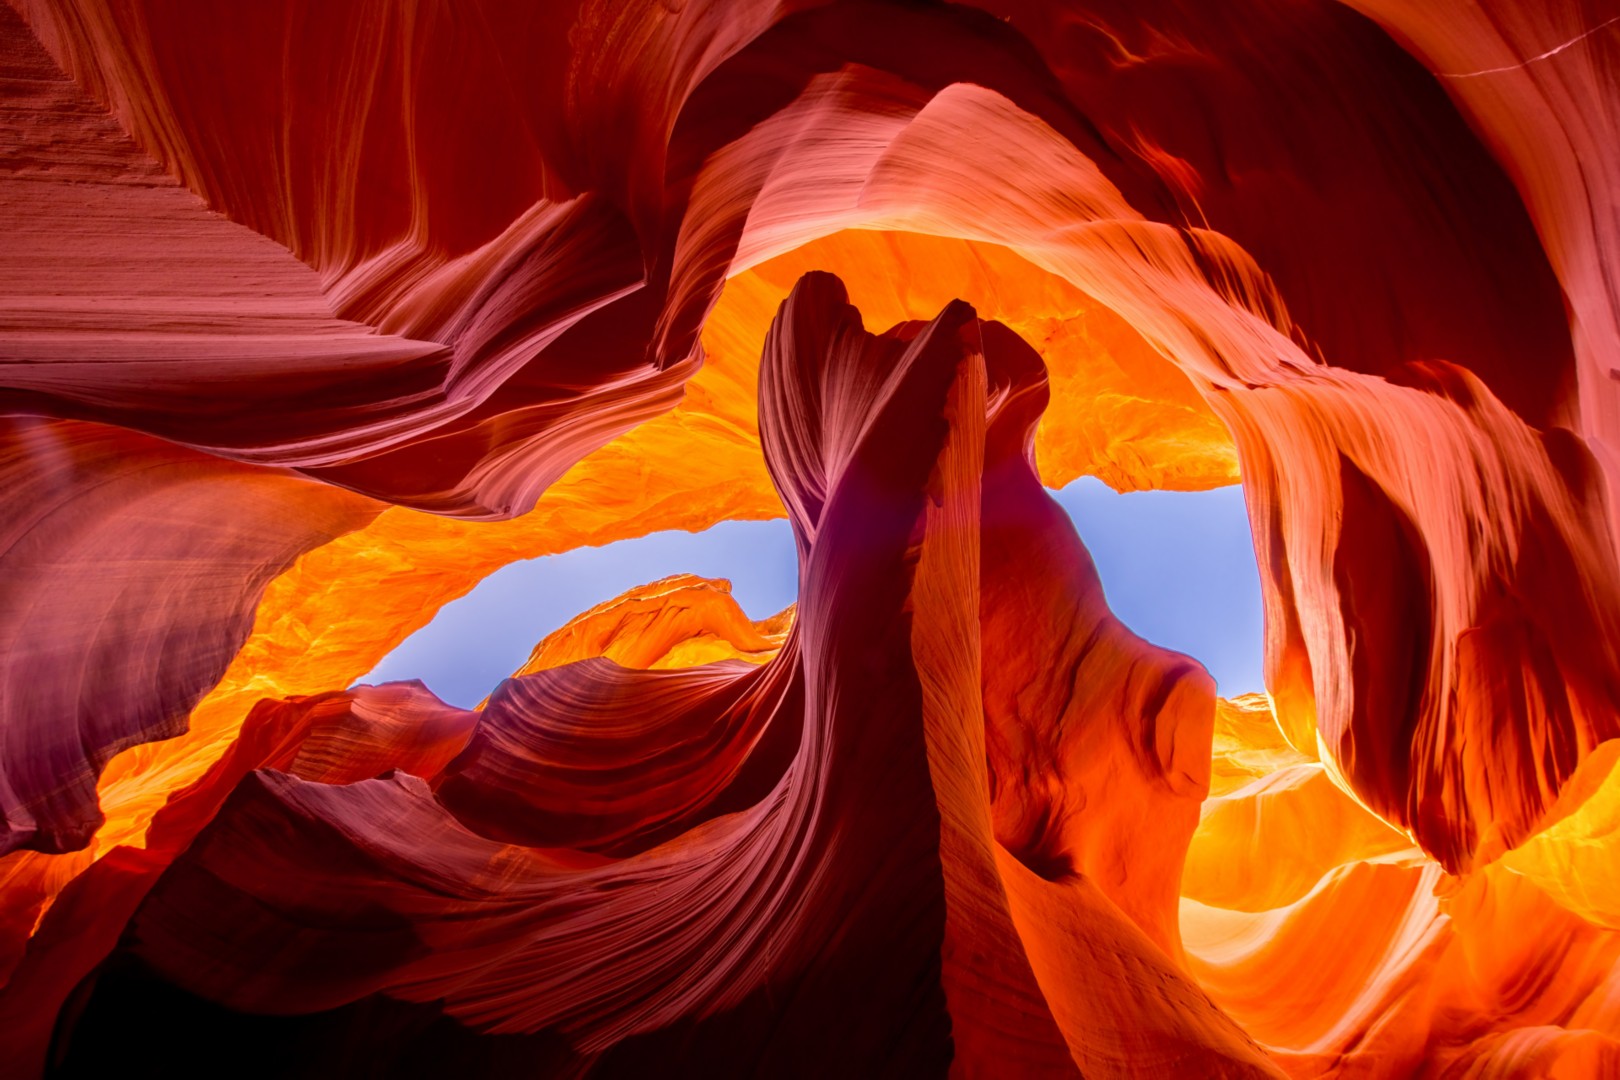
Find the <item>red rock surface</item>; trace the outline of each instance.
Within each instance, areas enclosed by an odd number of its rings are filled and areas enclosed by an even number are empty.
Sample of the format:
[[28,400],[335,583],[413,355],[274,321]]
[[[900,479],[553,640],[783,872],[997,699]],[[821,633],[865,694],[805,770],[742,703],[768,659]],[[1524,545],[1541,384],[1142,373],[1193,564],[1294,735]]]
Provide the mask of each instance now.
[[[1620,1071],[1620,837],[1619,298],[1615,285],[1618,13],[1574,0],[1122,2],[295,3],[232,5],[10,0],[0,23],[0,825],[0,1040],[22,1075],[127,1070],[358,1074],[703,1073],[1578,1076]],[[345,689],[440,606],[507,561],[672,528],[787,514],[800,546],[795,613],[754,625],[717,583],[657,582],[582,614],[474,712],[447,707],[416,683]],[[1110,614],[1080,537],[1041,487],[1089,472],[1121,488],[1244,484],[1265,593],[1267,696],[1224,702],[1196,661],[1141,642]]]

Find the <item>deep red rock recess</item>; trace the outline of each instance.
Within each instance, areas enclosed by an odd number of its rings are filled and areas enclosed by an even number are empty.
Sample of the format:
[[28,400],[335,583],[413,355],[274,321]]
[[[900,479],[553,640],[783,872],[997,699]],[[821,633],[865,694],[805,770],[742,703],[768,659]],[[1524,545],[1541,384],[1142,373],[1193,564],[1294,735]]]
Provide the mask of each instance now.
[[[1576,0],[1093,0],[952,4],[735,0],[190,4],[13,0],[0,9],[0,1064],[4,1075],[591,1075],[1620,1076],[1620,10]],[[797,610],[753,624],[719,583],[684,577],[645,586],[579,616],[475,711],[449,707],[419,683],[351,686],[389,648],[501,563],[654,530],[786,513],[799,546]],[[1243,481],[1265,594],[1267,695],[1225,701],[1197,660],[1143,642],[1111,614],[1080,536],[1044,488],[1036,431],[1053,446],[1139,486]],[[1102,447],[1078,414],[1119,425]]]

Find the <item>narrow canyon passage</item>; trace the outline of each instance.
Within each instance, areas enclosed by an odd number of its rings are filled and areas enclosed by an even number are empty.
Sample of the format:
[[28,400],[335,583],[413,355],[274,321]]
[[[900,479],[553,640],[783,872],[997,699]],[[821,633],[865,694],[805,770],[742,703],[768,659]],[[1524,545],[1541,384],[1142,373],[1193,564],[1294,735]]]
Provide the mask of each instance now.
[[5,0],[0,27],[0,1070],[3,1076],[925,1076],[1578,1078],[1620,1076],[1620,22],[1592,0],[971,0],[505,0],[177,5],[151,0]]

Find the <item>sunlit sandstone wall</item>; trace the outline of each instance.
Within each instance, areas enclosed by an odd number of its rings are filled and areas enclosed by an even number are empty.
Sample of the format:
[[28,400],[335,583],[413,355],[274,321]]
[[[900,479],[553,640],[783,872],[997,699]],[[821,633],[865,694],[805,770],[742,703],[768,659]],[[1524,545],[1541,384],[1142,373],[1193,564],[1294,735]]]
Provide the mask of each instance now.
[[[1614,23],[1580,4],[1364,5],[1371,20],[1333,3],[1008,5],[1003,9],[726,3],[662,6],[256,5],[251,11],[31,3],[5,18],[3,393],[7,408],[0,789],[8,845],[0,920],[13,963],[54,895],[99,855],[158,873],[250,769],[284,763],[249,740],[258,703],[340,690],[445,602],[506,561],[654,530],[784,512],[761,454],[755,383],[767,325],[803,270],[836,270],[870,331],[936,315],[957,297],[1016,332],[1048,365],[1053,405],[1033,442],[1042,480],[1096,473],[1118,487],[1203,487],[1244,477],[1266,593],[1269,706],[1230,751],[1276,764],[1204,806],[1182,884],[1189,970],[1284,1065],[1532,1069],[1612,1054],[1613,749],[1617,672],[1614,470]],[[1055,1028],[1028,1037],[1095,1069],[1074,965],[1029,941],[1089,941],[1106,956],[1137,955],[1085,896],[1052,901],[1041,882],[1080,870],[1175,965],[1174,869],[1120,847],[1125,825],[1028,780],[1102,759],[1070,747],[1057,705],[1024,711],[1007,662],[981,679],[997,873],[1013,926],[987,917],[984,935],[1016,933]],[[1062,631],[1063,610],[1031,615],[1017,571],[985,572],[989,610],[1016,610],[1025,664]],[[1361,974],[1306,995],[1281,971],[1320,972],[1338,911],[1357,912]],[[1080,730],[1095,737],[1170,700],[1097,678]],[[1283,844],[1269,834],[1327,821],[1343,825],[1244,887],[1215,869]],[[1114,1046],[1128,1064],[1156,1002],[1244,1061],[1218,1015],[1172,993],[1132,1007],[1142,1029]],[[961,877],[946,854],[944,939],[966,932]],[[1509,948],[1502,926],[1544,929]],[[354,780],[389,758],[356,753]],[[984,529],[983,567],[1006,541]]]

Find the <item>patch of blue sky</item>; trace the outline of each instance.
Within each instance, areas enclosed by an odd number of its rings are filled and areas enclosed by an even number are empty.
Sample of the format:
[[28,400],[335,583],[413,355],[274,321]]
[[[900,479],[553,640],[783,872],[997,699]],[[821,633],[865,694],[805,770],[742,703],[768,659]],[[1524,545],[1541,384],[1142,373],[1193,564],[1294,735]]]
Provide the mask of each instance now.
[[[724,522],[701,533],[667,532],[515,563],[496,571],[392,651],[361,683],[418,678],[448,703],[470,708],[526,660],[534,644],[576,615],[635,586],[680,572],[729,579],[740,606],[754,620],[773,614],[795,600],[798,570],[790,526],[780,520]],[[1141,637],[1197,658],[1212,672],[1225,696],[1261,689],[1262,618],[1258,576],[1241,488],[1235,486],[1206,492],[1114,492],[1093,478],[1083,478],[1052,494],[1070,515],[1091,552],[1113,611]]]

